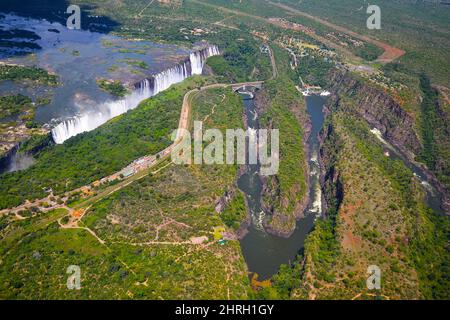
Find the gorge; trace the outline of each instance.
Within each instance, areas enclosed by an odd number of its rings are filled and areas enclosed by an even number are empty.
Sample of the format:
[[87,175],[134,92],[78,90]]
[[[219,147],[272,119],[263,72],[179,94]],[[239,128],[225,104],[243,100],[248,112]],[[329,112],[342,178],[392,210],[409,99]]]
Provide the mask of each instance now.
[[[311,124],[311,129],[307,143],[308,162],[310,167],[309,188],[309,202],[305,210],[301,214],[292,233],[287,237],[268,232],[263,222],[267,214],[261,206],[263,187],[259,171],[259,165],[247,165],[247,171],[238,179],[238,186],[246,195],[246,200],[251,222],[247,233],[241,241],[242,251],[250,272],[256,273],[259,279],[267,279],[277,273],[281,265],[293,263],[303,248],[305,239],[313,227],[315,219],[322,215],[320,176],[320,168],[318,160],[319,148],[319,142],[318,137],[324,121],[324,114],[323,107],[325,100],[319,96],[311,96],[306,98],[306,105]],[[248,128],[258,128],[258,121],[253,116],[256,110],[253,99],[244,99],[244,103]]]

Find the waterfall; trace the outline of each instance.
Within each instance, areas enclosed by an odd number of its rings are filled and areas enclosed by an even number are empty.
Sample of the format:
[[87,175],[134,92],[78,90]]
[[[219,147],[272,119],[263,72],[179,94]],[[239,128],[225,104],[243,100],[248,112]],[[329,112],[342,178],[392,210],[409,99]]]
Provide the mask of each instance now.
[[208,57],[215,56],[220,54],[219,50],[217,46],[210,46],[202,50],[194,52],[190,54],[190,61],[191,65],[192,75],[199,75],[202,73],[203,69],[204,63]]
[[84,132],[90,131],[98,127],[113,118],[135,108],[143,100],[153,96],[167,89],[172,85],[181,82],[190,76],[201,74],[207,58],[220,54],[218,46],[209,46],[203,49],[190,53],[189,58],[182,62],[161,72],[141,81],[135,85],[136,89],[133,92],[122,99],[113,101],[106,101],[99,106],[99,112],[92,112],[70,118],[62,122],[52,129],[52,136],[55,143],[60,144],[69,138]]

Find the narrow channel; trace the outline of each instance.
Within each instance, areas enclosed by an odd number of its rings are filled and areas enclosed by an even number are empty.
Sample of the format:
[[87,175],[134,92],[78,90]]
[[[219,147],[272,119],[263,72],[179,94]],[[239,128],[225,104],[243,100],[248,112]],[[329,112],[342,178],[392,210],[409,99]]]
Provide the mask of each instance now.
[[[281,265],[293,262],[297,255],[303,252],[305,238],[313,228],[315,219],[322,214],[322,198],[320,184],[320,167],[318,159],[319,147],[318,135],[322,127],[324,120],[323,106],[325,101],[321,96],[313,95],[306,97],[307,110],[311,123],[311,132],[307,142],[309,150],[310,188],[310,202],[304,214],[304,218],[298,220],[293,234],[288,238],[279,237],[268,233],[264,230],[262,223],[265,214],[261,207],[261,200],[262,184],[259,174],[259,165],[247,165],[246,171],[238,181],[238,187],[245,193],[251,217],[251,224],[245,237],[240,241],[243,254],[250,272],[258,274],[258,280],[265,280],[277,273]],[[382,137],[378,130],[374,129],[371,131],[380,139],[384,146],[384,151],[390,158],[401,160],[407,167],[411,169],[426,191],[426,203],[435,213],[442,214],[443,210],[441,206],[442,196],[430,183],[424,170],[410,161]],[[242,95],[244,103],[248,128],[258,129],[258,120],[255,116],[256,110],[253,99],[246,95]]]
[[426,195],[425,201],[428,207],[432,209],[434,213],[441,215],[444,214],[445,211],[442,206],[443,197],[437,189],[430,182],[425,170],[418,165],[408,160],[408,158],[395,147],[387,141],[384,138],[379,130],[374,127],[371,131],[380,141],[383,145],[383,150],[385,155],[394,160],[399,160],[403,162],[413,173],[415,177],[419,180],[425,191]]
[[[321,194],[319,181],[320,171],[317,157],[319,145],[318,134],[323,124],[324,118],[323,108],[324,100],[318,96],[310,96],[306,98],[307,109],[312,125],[310,136],[308,140],[310,175],[310,202],[303,218],[298,220],[293,234],[288,238],[279,237],[265,232],[262,223],[265,214],[261,207],[261,201],[262,183],[259,174],[259,165],[247,165],[246,171],[238,181],[238,187],[245,193],[252,221],[247,234],[240,242],[243,254],[250,272],[258,274],[258,280],[266,280],[278,272],[280,265],[293,262],[298,254],[302,252],[306,236],[313,227],[315,218],[321,214]],[[258,121],[254,102],[248,95],[242,94],[247,117],[247,124],[249,128],[258,129]]]

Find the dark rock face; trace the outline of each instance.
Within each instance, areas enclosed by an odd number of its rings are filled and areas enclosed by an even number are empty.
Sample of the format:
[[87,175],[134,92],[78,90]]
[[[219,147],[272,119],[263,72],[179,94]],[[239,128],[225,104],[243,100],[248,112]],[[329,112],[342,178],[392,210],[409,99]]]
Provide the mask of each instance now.
[[217,200],[215,204],[215,209],[216,213],[220,213],[219,214],[223,212],[229,203],[233,198],[235,194],[236,190],[232,189],[233,190],[225,191],[224,195]]
[[[7,169],[17,152],[19,152],[22,145],[23,145],[23,141],[17,143],[14,147],[0,157],[0,174],[3,173]],[[54,142],[50,133],[48,133],[45,139],[40,143],[34,146],[25,152],[25,154],[32,156],[36,155],[37,154],[43,149],[48,146],[52,145]]]
[[380,130],[383,135],[394,145],[404,152],[418,154],[423,147],[414,129],[415,120],[413,116],[405,111],[394,99],[384,92],[363,82],[356,79],[349,74],[341,71],[333,71],[330,75],[331,92],[333,93],[330,99],[329,105],[332,109],[340,107],[340,95],[350,96],[354,101],[354,110],[372,126]]
[[[405,111],[390,95],[379,89],[370,85],[346,72],[339,70],[333,70],[329,76],[330,90],[332,94],[329,99],[326,107],[329,112],[342,108],[357,114],[367,121],[370,125],[378,129],[389,142],[399,150],[409,161],[422,168],[428,179],[439,192],[442,196],[442,201],[441,206],[448,215],[450,210],[450,193],[436,177],[434,173],[422,163],[418,163],[415,159],[423,149],[423,145],[415,130],[415,120],[414,116]],[[327,151],[321,153],[322,157],[327,157]],[[343,99],[350,99],[344,103]]]
[[[262,187],[261,196],[261,208],[266,214],[263,222],[263,226],[266,232],[276,236],[288,238],[293,234],[296,224],[296,220],[303,218],[310,200],[309,193],[310,188],[309,169],[307,160],[310,151],[307,143],[311,130],[310,119],[301,114],[299,105],[293,104],[289,109],[297,119],[303,129],[303,138],[302,136],[304,154],[306,155],[305,160],[305,171],[304,176],[306,183],[306,191],[301,200],[293,204],[292,212],[286,212],[286,208],[290,205],[289,198],[281,193],[280,181],[278,175],[268,176],[261,176]],[[264,114],[270,106],[270,99],[266,91],[262,90],[255,95],[255,103],[256,109],[259,115]],[[273,120],[269,119],[265,128],[269,130],[274,129]],[[291,195],[301,192],[298,185],[290,190]],[[274,225],[272,222],[276,217],[277,225]]]
[[267,94],[263,89],[262,91],[258,91],[255,95],[254,103],[258,114],[262,114],[265,113],[270,105],[270,100]]
[[338,211],[344,197],[344,191],[340,173],[336,166],[337,158],[340,147],[340,141],[333,128],[333,126],[330,122],[321,132],[320,137],[320,147],[319,151],[320,155],[321,177],[321,185],[323,197],[324,211],[328,216],[332,215],[334,216]]
[[271,216],[273,216],[275,212],[275,204],[280,202],[280,186],[279,181],[277,176],[269,177],[261,176],[262,186],[262,197],[261,206],[263,211],[267,213]]

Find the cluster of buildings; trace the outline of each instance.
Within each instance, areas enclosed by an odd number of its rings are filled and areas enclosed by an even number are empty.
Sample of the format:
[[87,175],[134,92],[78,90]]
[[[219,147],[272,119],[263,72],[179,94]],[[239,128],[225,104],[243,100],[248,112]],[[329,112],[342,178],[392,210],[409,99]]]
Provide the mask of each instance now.
[[[292,36],[284,35],[276,41],[278,45],[285,49],[289,54],[291,58],[290,65],[291,69],[294,70],[298,68],[301,60],[302,59],[308,56],[312,56],[314,58],[319,57],[328,62],[333,62],[333,58],[337,54],[333,51],[317,45],[304,42],[304,41]],[[304,83],[302,79],[300,78],[301,85],[296,86],[297,90],[304,96],[316,95],[327,96],[331,93],[325,90],[324,90],[319,86],[310,85]]]
[[342,46],[347,47],[350,45],[354,47],[360,47],[364,46],[364,42],[357,39],[355,39],[347,34],[341,33],[337,33],[333,32],[327,34],[326,37],[337,43]]
[[212,31],[208,29],[196,28],[192,29],[184,28],[185,27],[179,29],[179,30],[181,34],[185,35],[185,37],[190,36],[202,36],[206,34],[208,34],[217,33],[214,31]]
[[383,88],[387,90],[399,91],[407,88],[406,86],[398,82],[394,81],[387,77],[380,71],[376,71],[376,72],[368,74],[362,74],[362,76],[368,78],[368,80]]
[[252,33],[252,35],[263,40],[264,42],[268,42],[270,39],[269,35],[265,32],[262,32],[254,30],[250,33]]
[[171,145],[165,149],[154,155],[150,155],[144,156],[135,160],[130,164],[118,172],[114,174],[97,181],[93,184],[94,186],[120,179],[120,180],[125,179],[135,174],[140,171],[146,170],[156,164],[159,160],[168,156],[172,153],[173,145]]
[[312,54],[330,59],[336,56],[336,52],[314,44],[307,43],[302,40],[292,36],[284,35],[275,42],[279,45],[289,51],[292,55],[293,52],[301,58]]
[[270,49],[267,44],[262,44],[260,47],[260,52],[264,54],[268,54],[270,53]]
[[[371,66],[367,65],[360,65],[342,64],[340,63],[336,65],[341,69],[349,70],[350,71],[355,72],[362,77],[382,88],[393,93],[394,98],[396,98],[397,93],[408,87],[385,76],[385,74],[381,71],[376,69]],[[398,96],[396,100],[402,100]]]
[[307,27],[300,24],[288,21],[283,18],[274,17],[267,19],[274,25],[293,30],[301,32],[308,34],[314,34],[315,32],[313,28]]

